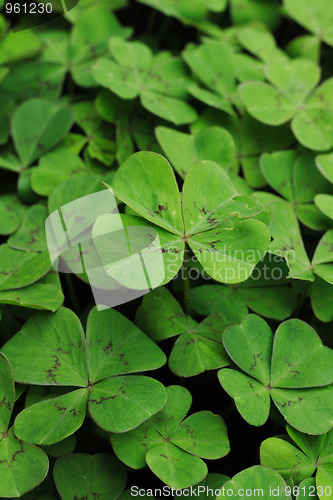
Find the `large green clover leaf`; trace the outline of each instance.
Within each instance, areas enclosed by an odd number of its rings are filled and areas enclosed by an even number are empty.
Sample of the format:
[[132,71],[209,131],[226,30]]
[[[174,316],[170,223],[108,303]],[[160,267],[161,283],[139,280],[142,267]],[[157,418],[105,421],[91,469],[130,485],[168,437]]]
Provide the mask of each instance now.
[[140,42],[128,42],[118,37],[112,37],[109,42],[110,53],[114,59],[105,57],[98,60],[94,66],[92,71],[94,79],[101,85],[109,89],[123,99],[134,99],[140,95],[142,106],[157,115],[178,125],[193,122],[196,118],[196,111],[184,100],[187,96],[187,90],[190,80],[182,61],[165,52],[155,57],[149,47]]
[[[195,163],[188,171],[183,188],[182,203],[172,168],[164,158],[154,153],[141,152],[133,155],[118,169],[112,184],[114,194],[138,214],[153,224],[161,239],[161,250],[164,262],[165,276],[157,285],[170,281],[177,273],[183,261],[186,242],[208,275],[221,282],[236,283],[247,279],[256,265],[263,257],[269,242],[269,234],[265,225],[251,216],[260,213],[261,208],[251,196],[240,196],[225,171],[217,164],[207,161]],[[119,229],[119,218],[112,215],[96,220],[97,236],[109,220],[109,230]],[[143,225],[142,219],[125,221],[127,216],[122,216],[122,223],[128,225]],[[112,278],[114,265],[108,271]],[[146,234],[149,236],[149,225]]]
[[229,355],[243,372],[230,369],[221,369],[218,373],[219,380],[224,388],[235,400],[236,405],[243,418],[253,425],[263,425],[268,418],[271,398],[288,423],[302,432],[313,434],[323,434],[332,428],[333,388],[333,351],[323,345],[319,337],[311,326],[299,319],[291,319],[281,324],[277,330],[274,337],[268,324],[257,315],[248,315],[239,326],[229,326],[224,332],[223,343]]
[[15,434],[33,443],[46,445],[58,442],[75,432],[83,423],[88,402],[90,414],[99,426],[108,431],[124,432],[137,426],[161,409],[166,403],[166,393],[164,387],[157,380],[144,376],[131,374],[159,368],[165,363],[165,356],[161,350],[133,324],[119,313],[111,309],[98,312],[96,308],[91,311],[88,320],[86,338],[79,320],[73,312],[65,308],[61,308],[54,314],[38,313],[31,317],[17,334],[4,346],[3,351],[12,362],[15,381],[37,385],[79,388],[58,396],[54,393],[50,398],[29,406],[15,418]]
[[207,474],[207,468],[201,458],[216,459],[225,456],[230,450],[226,427],[222,418],[207,411],[201,411],[193,414],[184,420],[191,405],[192,399],[190,393],[185,388],[178,386],[169,386],[168,391],[168,402],[163,410],[136,429],[124,434],[111,434],[111,442],[116,455],[126,464],[133,468],[143,468],[147,463],[150,468],[163,482],[176,489],[188,487],[201,481]]
[[315,90],[320,78],[319,67],[314,63],[305,59],[295,59],[289,62],[281,61],[268,63],[266,73],[266,78],[270,83],[249,81],[239,85],[239,94],[248,112],[258,120],[269,125],[280,125],[291,120],[291,128],[298,141],[308,148],[319,151],[328,150],[333,146],[332,138],[333,122],[333,115],[331,107],[331,100],[333,89],[333,79],[329,79],[324,82]]
[[0,489],[0,497],[20,497],[28,491],[34,488],[43,481],[48,471],[49,464],[47,456],[43,450],[16,438],[12,428],[8,429],[15,399],[15,390],[12,371],[9,363],[6,357],[0,353],[0,472],[1,476]]

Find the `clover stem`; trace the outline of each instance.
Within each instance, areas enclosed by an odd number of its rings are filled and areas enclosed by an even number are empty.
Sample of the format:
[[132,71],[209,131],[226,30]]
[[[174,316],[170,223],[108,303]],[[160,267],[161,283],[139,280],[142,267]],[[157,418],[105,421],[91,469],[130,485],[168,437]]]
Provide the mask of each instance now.
[[191,314],[191,308],[190,291],[190,287],[189,268],[187,256],[188,250],[188,245],[186,244],[185,250],[184,255],[185,253],[185,257],[183,263],[183,268],[182,277],[183,287],[184,309],[185,313],[189,315]]
[[77,298],[74,286],[72,279],[70,275],[66,273],[65,276],[65,280],[68,292],[72,305],[73,310],[74,310],[78,315],[80,311],[80,307],[79,302]]

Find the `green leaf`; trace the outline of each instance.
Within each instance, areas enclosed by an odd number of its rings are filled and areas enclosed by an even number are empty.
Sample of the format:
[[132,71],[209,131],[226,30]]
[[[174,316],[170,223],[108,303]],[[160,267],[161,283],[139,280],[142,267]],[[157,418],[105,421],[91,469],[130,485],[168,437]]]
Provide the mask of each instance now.
[[14,404],[15,390],[12,371],[9,363],[6,357],[2,354],[0,354],[0,378],[1,382],[0,389],[0,428],[2,433],[6,433],[9,423]]
[[268,419],[270,408],[270,398],[266,387],[254,379],[238,371],[224,368],[218,372],[218,378],[223,388],[235,401],[237,409],[245,420],[252,425],[257,426],[263,425]]
[[140,152],[131,156],[118,170],[114,178],[112,185],[113,192],[118,198],[129,206],[136,212],[148,220],[169,231],[175,234],[179,234],[183,232],[183,223],[181,209],[180,198],[176,181],[173,171],[168,162],[162,157],[154,153],[146,152]]
[[45,223],[48,213],[46,207],[39,205],[33,205],[27,212],[21,226],[17,232],[8,239],[8,245],[12,248],[18,250],[26,250],[40,252],[47,250],[45,231]]
[[270,252],[280,257],[284,257],[290,270],[289,277],[305,280],[313,281],[314,277],[311,267],[304,245],[298,222],[293,208],[290,204],[279,198],[263,193],[266,196],[257,195],[259,200],[265,208],[272,212],[272,217],[269,226],[270,233],[273,239],[269,249]]
[[292,479],[298,484],[305,479],[312,476],[316,468],[312,460],[305,455],[293,445],[284,440],[275,438],[269,438],[262,442],[260,449],[260,458],[261,464],[277,471],[285,480]]
[[[185,488],[203,480],[207,473],[207,468],[204,462],[199,458],[184,452],[176,446],[169,442],[163,442],[148,450],[146,457],[147,463],[154,474],[171,487],[176,489]],[[186,474],[183,473],[185,469]]]
[[[195,86],[189,88],[190,92],[196,97],[206,103],[233,114],[232,108],[230,103],[234,89],[235,81],[233,56],[229,47],[224,41],[214,41],[210,40],[197,47],[188,47],[182,54],[184,59],[194,73],[214,94],[208,93],[205,90]],[[207,102],[206,95],[209,99],[209,94],[214,98],[215,104]]]
[[70,61],[72,68],[72,76],[77,85],[85,87],[94,87],[96,84],[92,70],[92,68],[97,58],[106,55],[108,51],[108,42],[110,35],[122,37],[127,37],[132,33],[132,28],[125,28],[121,26],[114,14],[110,12],[109,5],[99,6],[94,4],[87,8],[79,17],[71,33],[69,45]]
[[332,184],[333,182],[333,155],[331,154],[327,154],[325,155],[320,155],[315,158],[316,164],[319,170],[325,178],[326,177]]
[[292,123],[291,127],[295,136],[300,143],[305,146],[316,151],[322,151],[330,149],[333,145],[332,140],[333,123],[331,103],[333,92],[333,77],[322,83],[307,101],[305,107],[299,111]]
[[326,281],[317,277],[311,287],[311,305],[315,314],[317,318],[324,322],[329,322],[333,320],[333,309],[332,305],[333,293],[333,286]]
[[[313,434],[321,434],[328,431],[332,426],[332,420],[330,414],[333,402],[332,371],[330,367],[333,351],[323,346],[321,340],[313,329],[306,323],[297,319],[291,319],[281,324],[275,334],[272,351],[272,360],[269,368],[267,361],[271,347],[271,342],[268,325],[265,325],[262,319],[251,315],[242,320],[246,327],[231,326],[225,332],[223,341],[227,350],[235,363],[258,380],[263,380],[263,385],[253,378],[233,370],[223,369],[218,372],[219,380],[227,392],[235,399],[236,405],[243,417],[253,425],[261,425],[267,420],[269,409],[269,393],[278,408],[289,424],[302,432]],[[248,347],[243,351],[239,349],[239,342]],[[266,341],[262,334],[257,336],[257,332],[266,331]],[[325,366],[325,371],[321,372],[319,366]],[[258,365],[263,355],[263,363]]]
[[229,452],[229,444],[225,426],[223,420],[218,416],[206,411],[195,413],[182,422],[191,404],[191,395],[185,388],[178,386],[169,386],[168,391],[169,399],[164,409],[155,415],[141,426],[128,433],[122,434],[111,434],[111,442],[117,456],[127,464],[136,468],[143,467],[146,461],[151,470],[163,481],[168,485],[174,488],[186,488],[202,480],[207,473],[207,467],[199,457],[204,457],[212,459],[220,458]]
[[333,196],[324,194],[320,194],[315,197],[315,202],[317,207],[328,217],[332,219],[333,219]]
[[300,0],[284,0],[284,6],[291,18],[316,35],[320,40],[325,41],[328,45],[333,45],[333,34],[332,23],[333,19],[331,11],[326,11],[326,7],[327,5],[324,0],[320,0],[316,2],[312,0],[305,0],[301,2]]
[[55,311],[63,304],[64,298],[62,291],[58,274],[52,271],[38,281],[30,285],[18,290],[10,290],[0,291],[0,303],[16,305],[35,309]]
[[4,347],[2,351],[11,361],[15,380],[30,384],[51,385],[60,385],[86,387],[87,379],[87,372],[85,356],[85,341],[83,331],[79,320],[71,310],[62,308],[54,314],[41,312],[37,313],[24,324],[21,331],[12,338]]
[[297,104],[289,100],[289,98],[285,96],[269,84],[262,82],[247,82],[239,85],[239,94],[248,112],[256,119],[268,125],[280,125],[290,120],[295,114],[297,110]]
[[59,147],[47,154],[42,156],[39,162],[38,167],[33,169],[31,179],[31,185],[33,190],[38,194],[44,196],[48,196],[55,187],[73,176],[87,174],[88,170],[78,155],[71,151],[70,149]]
[[[270,385],[286,388],[300,388],[320,386],[331,384],[333,380],[333,351],[327,347],[323,346],[321,339],[310,325],[298,319],[292,319],[280,325],[275,334],[272,360]],[[286,345],[288,348],[286,352]]]
[[184,420],[172,435],[172,440],[175,445],[191,454],[199,456],[208,459],[216,459],[229,453],[230,449],[229,443],[227,437],[227,429],[222,419],[217,415],[215,415],[208,411],[201,411],[190,416]]
[[0,64],[12,64],[23,59],[34,57],[36,55],[37,55],[41,48],[40,42],[36,36],[32,31],[28,30],[29,31],[21,31],[8,33],[6,37],[3,40],[0,46]]
[[26,206],[21,203],[18,198],[15,194],[4,194],[0,196],[0,235],[6,235],[14,233],[19,227],[22,221],[23,216],[26,211]]
[[128,215],[109,214],[98,218],[93,228],[93,234],[94,242],[99,258],[104,270],[109,277],[115,280],[118,289],[120,284],[130,289],[147,291],[171,280],[177,273],[183,262],[185,245],[183,239],[160,228],[152,225],[141,218]]
[[266,385],[270,382],[270,362],[272,354],[273,338],[272,332],[266,322],[258,316],[254,315],[248,315],[243,320],[241,324],[228,327],[223,334],[223,343],[229,355],[238,365],[241,369],[261,382]]
[[243,300],[238,295],[234,295],[231,288],[224,287],[220,285],[203,285],[198,287],[192,288],[190,293],[192,306],[195,311],[200,314],[206,316],[215,313],[221,313],[228,322],[233,323],[240,323],[245,315],[247,315],[248,310]]
[[[12,124],[12,133],[15,147],[24,166],[28,166],[40,156],[45,153],[57,144],[66,134],[70,128],[73,122],[73,114],[69,108],[57,106],[44,99],[31,99],[23,103],[16,111],[13,117]],[[31,124],[27,128],[27,123]]]
[[245,24],[252,21],[265,23],[269,28],[274,29],[278,24],[280,20],[280,4],[275,0],[268,5],[265,1],[259,0],[231,0],[231,11],[232,19],[234,24]]
[[16,418],[14,424],[15,433],[19,438],[29,442],[37,444],[50,445],[58,442],[73,434],[76,430],[80,428],[85,417],[88,397],[88,391],[85,389],[79,389],[60,396],[37,403],[23,410]]
[[101,453],[94,455],[79,453],[63,456],[58,459],[54,468],[54,476],[56,485],[59,493],[62,500],[68,500],[74,497],[81,498],[83,497],[98,496],[106,500],[115,500],[121,494],[125,487],[126,483],[126,473],[124,469],[115,459],[112,455]]
[[16,438],[11,430],[3,436],[0,441],[0,472],[1,476],[0,493],[0,497],[20,497],[25,493],[31,490],[43,481],[48,471],[49,465],[47,455],[40,449]]
[[50,268],[50,259],[47,251],[37,254],[33,252],[15,250],[11,248],[6,244],[0,245],[0,291],[22,288],[37,281],[47,273]]
[[255,198],[239,196],[227,173],[215,163],[210,161],[202,161],[194,164],[187,173],[183,188],[182,206],[183,206],[185,230],[188,237],[207,230],[212,229],[228,220],[235,215],[241,218],[246,218],[258,214],[262,209],[261,205],[256,202]]
[[288,423],[300,431],[309,434],[323,434],[332,428],[333,422],[332,418],[333,400],[333,389],[331,385],[326,387],[307,389],[280,389],[274,388],[271,392],[272,397],[275,404],[282,414]]
[[166,362],[166,358],[163,352],[129,320],[113,309],[109,309],[102,311],[98,311],[95,307],[90,313],[88,318],[87,325],[88,365],[90,382],[94,383],[108,377],[122,375],[156,369],[162,366]]
[[223,167],[227,172],[231,170],[235,151],[235,146],[232,136],[225,130],[219,127],[208,127],[193,135],[188,134],[164,127],[157,127],[156,134],[158,140],[165,153],[179,175],[185,177],[191,165],[198,161],[209,160],[213,161]]
[[264,256],[268,247],[270,237],[266,226],[262,223],[254,219],[239,221],[234,218],[214,229],[193,235],[189,239],[189,244],[196,257],[209,276],[218,281],[226,283],[238,283],[247,279],[251,274],[255,266]]
[[235,476],[229,481],[225,483],[224,487],[225,491],[229,490],[233,491],[233,498],[236,500],[241,500],[246,490],[255,491],[264,497],[262,498],[268,498],[274,494],[274,497],[280,499],[291,500],[291,495],[287,493],[285,489],[287,485],[281,476],[275,471],[269,468],[261,466],[254,466],[244,470]]
[[91,416],[101,428],[109,432],[125,432],[133,429],[149,418],[161,409],[167,403],[167,395],[164,387],[161,383],[151,377],[130,375],[132,376],[123,376],[111,377],[97,383],[91,388],[89,400],[89,411]]
[[212,0],[208,6],[204,0],[195,0],[190,2],[187,0],[181,0],[177,1],[173,0],[140,0],[140,2],[155,8],[161,11],[166,15],[175,17],[186,23],[190,24],[204,21],[207,11],[219,12],[225,10],[227,3],[225,0]]
[[100,58],[93,67],[93,76],[100,85],[109,89],[123,99],[133,99],[140,95],[142,106],[157,115],[178,125],[194,121],[197,116],[193,108],[183,100],[187,95],[187,88],[190,81],[184,66],[180,60],[172,57],[169,53],[163,53],[154,58],[151,50],[144,44],[140,42],[127,42],[118,37],[112,37],[109,42],[110,51],[115,61],[108,58]]

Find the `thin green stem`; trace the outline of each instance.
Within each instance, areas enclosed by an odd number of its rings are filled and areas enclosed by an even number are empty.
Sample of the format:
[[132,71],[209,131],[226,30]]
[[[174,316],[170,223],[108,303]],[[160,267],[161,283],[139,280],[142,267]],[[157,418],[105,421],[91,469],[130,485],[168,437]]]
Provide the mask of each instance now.
[[80,311],[80,307],[79,302],[76,295],[72,279],[70,275],[71,274],[65,273],[65,279],[67,288],[72,305],[74,311],[75,311],[78,315]]
[[189,315],[191,314],[191,308],[190,291],[190,287],[189,268],[188,261],[186,256],[188,251],[187,245],[186,243],[185,252],[185,258],[183,262],[182,271],[183,269],[182,276],[183,287],[184,309],[185,313]]

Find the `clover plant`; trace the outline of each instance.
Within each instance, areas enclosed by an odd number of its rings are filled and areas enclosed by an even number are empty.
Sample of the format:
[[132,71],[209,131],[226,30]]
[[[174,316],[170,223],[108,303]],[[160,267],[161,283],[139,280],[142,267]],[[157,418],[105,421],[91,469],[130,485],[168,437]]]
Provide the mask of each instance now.
[[296,500],[329,500],[333,498],[332,432],[333,424],[333,72],[333,0],[78,0],[51,3],[55,11],[52,20],[16,12],[8,15],[8,2],[0,0],[0,498],[29,500],[123,500],[189,496],[205,499],[257,497]]

